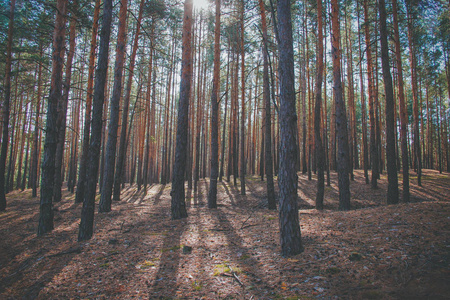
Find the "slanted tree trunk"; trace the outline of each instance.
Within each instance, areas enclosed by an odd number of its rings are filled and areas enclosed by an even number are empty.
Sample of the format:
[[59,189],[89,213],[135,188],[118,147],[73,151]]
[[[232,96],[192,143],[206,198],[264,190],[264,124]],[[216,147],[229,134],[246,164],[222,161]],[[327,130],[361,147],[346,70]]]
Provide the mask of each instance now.
[[[216,9],[215,13],[214,56],[213,86],[211,93],[211,167],[210,184],[208,198],[208,208],[217,208],[217,179],[219,171],[218,150],[219,146],[218,135],[218,113],[219,107],[218,96],[220,85],[220,23],[220,0],[215,0]],[[244,187],[244,194],[245,192],[245,185]]]
[[340,35],[339,9],[338,0],[331,0],[332,10],[332,46],[333,68],[335,102],[336,116],[336,129],[338,149],[337,154],[337,167],[338,175],[339,197],[339,210],[350,210],[350,197],[349,166],[349,151],[347,125],[347,118],[344,100],[343,99],[341,77],[341,64]]
[[77,203],[83,202],[84,198],[86,182],[86,175],[87,163],[89,159],[88,156],[90,137],[91,116],[94,80],[95,62],[95,55],[97,44],[98,23],[100,11],[100,0],[96,0],[94,11],[92,33],[90,47],[89,64],[88,81],[85,112],[84,123],[83,137],[82,150],[79,167],[79,175],[76,192],[75,201]]
[[280,131],[280,150],[279,173],[279,215],[281,252],[283,256],[295,255],[303,251],[299,222],[299,217],[297,203],[297,194],[298,178],[296,173],[295,162],[297,154],[296,151],[296,119],[294,77],[293,41],[292,36],[291,9],[290,10],[291,1],[287,0],[279,0],[277,8],[278,20],[278,37],[280,88],[280,109],[279,113]]
[[271,114],[270,91],[268,49],[268,39],[266,19],[265,9],[263,0],[259,0],[263,38],[263,100],[265,108],[265,126],[264,124],[265,131],[263,137],[265,145],[264,146],[264,152],[260,154],[265,156],[265,161],[264,163],[265,167],[266,179],[268,208],[274,210],[276,209],[276,203],[273,178],[273,167],[271,145],[272,136],[271,135]]
[[77,1],[73,1],[73,10],[70,22],[69,37],[69,51],[67,56],[66,71],[66,76],[63,89],[63,95],[58,103],[58,121],[61,125],[59,129],[58,143],[57,145],[55,161],[55,178],[53,195],[55,203],[61,201],[61,193],[63,178],[63,162],[64,148],[66,136],[66,128],[67,112],[72,72],[72,64],[75,51],[76,41],[75,42],[76,32],[76,17]]
[[95,198],[97,182],[99,163],[103,117],[103,105],[105,94],[106,81],[108,65],[108,55],[111,29],[112,11],[112,0],[104,0],[102,27],[100,35],[100,43],[98,61],[98,66],[96,72],[96,76],[93,99],[92,116],[91,128],[92,136],[91,136],[88,156],[87,181],[85,194],[81,216],[81,220],[79,228],[78,241],[89,240],[93,234],[93,230],[95,203]]
[[116,46],[116,56],[114,72],[114,83],[111,100],[110,101],[110,109],[108,129],[108,137],[107,141],[105,159],[102,188],[99,205],[99,212],[109,212],[111,209],[111,201],[114,175],[117,139],[117,135],[119,123],[120,107],[120,101],[122,90],[122,86],[123,68],[125,59],[126,43],[126,18],[127,14],[128,0],[122,0],[119,15],[118,34],[118,38]]
[[189,102],[191,85],[192,69],[191,43],[192,29],[192,16],[193,4],[192,0],[185,0],[184,7],[182,46],[182,64],[181,71],[180,94],[178,110],[178,119],[176,139],[175,161],[173,171],[171,197],[171,215],[172,219],[179,219],[187,217],[185,198],[185,188],[184,181],[187,146],[187,131],[189,122],[188,118],[189,114]]
[[399,35],[398,18],[397,0],[392,0],[393,9],[394,29],[395,51],[396,61],[398,76],[398,93],[400,112],[400,135],[401,141],[402,163],[403,184],[402,201],[406,203],[410,201],[409,182],[408,144],[407,135],[407,127],[408,123],[407,114],[407,110],[405,100],[403,80],[402,60],[401,53],[400,39]]
[[4,88],[5,92],[5,96],[3,104],[3,110],[2,115],[3,119],[2,136],[2,140],[0,156],[0,211],[4,211],[6,208],[5,181],[5,175],[7,154],[8,140],[8,128],[9,124],[10,104],[11,80],[11,70],[12,46],[13,40],[12,42],[14,27],[14,20],[15,0],[11,0],[10,5],[10,12],[8,34],[7,51],[5,69],[5,84]]
[[58,137],[58,131],[61,125],[58,121],[58,112],[57,110],[58,102],[62,96],[63,79],[62,77],[64,62],[63,64],[66,26],[66,19],[65,17],[67,5],[67,0],[58,0],[56,8],[55,28],[54,32],[53,43],[52,71],[50,93],[48,100],[46,128],[46,135],[44,147],[44,155],[42,165],[40,199],[40,210],[38,230],[38,237],[53,230],[53,193],[55,174],[55,160]]
[[386,103],[385,109],[386,117],[386,156],[388,180],[387,201],[388,204],[397,204],[399,200],[398,197],[398,182],[395,149],[395,138],[394,101],[392,78],[390,73],[388,45],[385,0],[379,0],[380,29],[381,55]]
[[323,68],[324,70],[323,61],[324,56],[323,49],[323,33],[322,4],[322,0],[317,0],[318,37],[318,48],[317,69],[316,89],[315,91],[316,95],[315,104],[314,125],[315,137],[315,145],[317,169],[317,189],[315,205],[316,203],[316,209],[321,210],[323,209],[324,188],[324,178],[325,156],[320,132],[321,130],[321,118],[322,94]]

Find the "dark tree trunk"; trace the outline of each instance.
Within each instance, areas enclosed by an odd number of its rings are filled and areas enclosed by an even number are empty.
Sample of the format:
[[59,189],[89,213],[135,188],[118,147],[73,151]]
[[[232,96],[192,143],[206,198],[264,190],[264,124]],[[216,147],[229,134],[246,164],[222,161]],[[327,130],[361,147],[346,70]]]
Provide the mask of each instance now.
[[323,29],[322,10],[322,0],[317,0],[318,35],[318,51],[317,68],[316,91],[314,123],[316,160],[317,166],[317,184],[316,205],[316,209],[321,210],[323,209],[324,188],[324,178],[325,156],[320,132],[321,130],[321,117],[322,97],[323,65],[323,59],[324,55],[323,50],[323,34],[322,27]]
[[[218,111],[219,109],[218,96],[220,85],[220,23],[220,0],[215,0],[216,9],[215,14],[214,56],[213,85],[211,95],[211,167],[210,184],[208,198],[208,208],[217,208],[217,179],[219,171],[218,150],[219,145],[218,138]],[[245,192],[245,186],[244,188],[244,194]]]
[[58,0],[56,10],[55,28],[54,32],[53,45],[52,72],[50,94],[48,100],[47,112],[46,133],[44,148],[44,155],[42,165],[40,200],[40,212],[38,230],[38,237],[53,230],[53,205],[52,203],[55,173],[55,163],[56,149],[58,138],[58,131],[60,127],[58,120],[58,112],[57,110],[58,102],[62,96],[63,79],[62,76],[63,70],[64,46],[66,27],[66,19],[65,17],[67,5],[67,1],[63,0]]
[[381,57],[386,101],[385,111],[386,115],[386,156],[388,180],[387,201],[388,204],[397,204],[399,200],[398,197],[398,182],[395,149],[395,130],[394,107],[394,100],[392,79],[390,71],[389,60],[388,41],[387,34],[386,15],[385,0],[379,0],[380,26]]
[[239,152],[240,156],[240,184],[241,188],[240,192],[241,196],[246,194],[245,181],[246,166],[245,161],[245,108],[245,52],[244,37],[245,33],[244,24],[244,14],[245,4],[244,0],[241,0],[241,21],[240,19],[241,27],[241,39],[240,43],[241,51],[241,109],[240,132],[240,148]]
[[59,130],[58,141],[55,160],[55,178],[53,195],[55,203],[61,201],[61,193],[63,178],[63,173],[62,169],[63,163],[64,148],[66,135],[66,126],[68,102],[72,71],[72,64],[75,51],[76,41],[75,42],[76,32],[76,11],[77,1],[74,1],[73,6],[74,11],[72,13],[69,32],[69,51],[67,56],[66,71],[66,76],[63,89],[63,95],[58,103],[58,123],[61,124]]
[[331,0],[332,10],[332,48],[333,66],[334,88],[335,101],[336,119],[336,131],[338,148],[337,155],[338,187],[339,185],[339,210],[350,210],[350,193],[349,170],[349,151],[347,125],[347,116],[342,92],[341,73],[340,33],[339,10],[338,0]]
[[3,117],[2,140],[0,158],[0,211],[4,211],[6,208],[5,181],[5,175],[7,154],[8,140],[8,128],[9,124],[10,104],[11,80],[11,69],[12,47],[12,40],[14,28],[14,20],[15,0],[11,0],[10,5],[10,15],[8,33],[7,51],[5,69],[5,84],[4,88],[5,92],[5,96],[3,104]]
[[278,37],[280,88],[280,114],[279,118],[280,126],[280,150],[279,173],[279,188],[280,192],[279,199],[279,220],[280,230],[281,252],[283,256],[295,255],[303,251],[299,222],[299,216],[297,202],[297,193],[298,179],[295,168],[296,152],[296,119],[294,77],[293,41],[292,36],[291,9],[290,10],[291,1],[287,0],[279,0],[277,8],[278,18]]
[[187,217],[185,198],[185,191],[184,180],[187,146],[187,134],[189,110],[189,102],[191,86],[192,67],[191,50],[192,20],[192,15],[193,5],[192,0],[186,0],[184,4],[183,30],[182,43],[182,64],[181,71],[180,94],[178,110],[178,119],[176,139],[175,161],[173,171],[171,198],[171,215],[172,219],[179,219]]
[[[30,176],[32,192],[32,197],[37,197],[38,176],[39,160],[39,138],[40,134],[39,130],[40,126],[39,124],[40,118],[40,105],[42,93],[41,85],[42,79],[42,63],[38,63],[38,81],[37,83],[38,87],[36,105],[36,109],[33,140],[32,160],[32,164],[30,172]],[[43,54],[42,45],[40,45],[40,58]]]
[[95,65],[95,52],[97,47],[97,43],[98,23],[100,11],[100,0],[96,0],[94,11],[92,34],[90,47],[89,64],[88,81],[86,103],[85,115],[84,122],[83,139],[82,150],[79,167],[79,178],[78,180],[75,201],[77,203],[83,202],[84,198],[86,183],[86,176],[87,164],[89,159],[88,155],[89,149],[90,136],[91,116],[93,92],[94,75]]
[[93,230],[95,203],[95,199],[99,162],[103,116],[103,105],[105,94],[106,81],[108,65],[108,54],[111,29],[112,11],[112,0],[104,0],[102,27],[100,35],[100,43],[98,61],[98,66],[96,72],[96,78],[95,82],[93,100],[91,129],[92,135],[90,141],[89,152],[87,157],[89,158],[87,172],[87,181],[85,194],[81,216],[81,220],[79,228],[78,241],[89,240],[93,234]]
[[102,188],[99,206],[99,212],[109,212],[111,209],[111,200],[114,176],[115,162],[117,139],[117,135],[119,123],[120,105],[120,101],[122,90],[122,86],[123,68],[125,59],[126,37],[126,18],[127,14],[128,0],[122,0],[119,14],[118,37],[116,48],[116,56],[114,74],[114,83],[111,100],[110,101],[110,109],[108,129],[108,137],[107,141],[105,159]]
[[266,18],[265,9],[263,0],[259,0],[259,4],[261,16],[263,39],[263,59],[264,63],[263,68],[263,95],[265,110],[265,132],[262,138],[265,144],[263,148],[264,152],[260,153],[266,158],[264,164],[265,168],[267,185],[267,192],[268,208],[274,210],[276,209],[276,202],[274,189],[273,172],[273,167],[271,145],[271,113],[269,74],[268,47],[267,48],[268,40]]

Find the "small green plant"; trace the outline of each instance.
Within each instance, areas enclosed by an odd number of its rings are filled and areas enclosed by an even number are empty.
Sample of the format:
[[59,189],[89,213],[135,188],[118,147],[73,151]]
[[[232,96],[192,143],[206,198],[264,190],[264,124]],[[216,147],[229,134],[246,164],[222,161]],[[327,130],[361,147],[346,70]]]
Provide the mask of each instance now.
[[191,284],[192,288],[196,291],[200,291],[202,289],[203,285],[200,283],[202,282],[194,281]]

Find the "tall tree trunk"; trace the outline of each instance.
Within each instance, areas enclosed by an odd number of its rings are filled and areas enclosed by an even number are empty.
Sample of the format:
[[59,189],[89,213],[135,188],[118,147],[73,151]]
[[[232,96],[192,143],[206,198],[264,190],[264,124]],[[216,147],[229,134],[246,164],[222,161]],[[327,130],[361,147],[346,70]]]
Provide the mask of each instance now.
[[87,157],[89,158],[87,172],[88,175],[85,194],[81,216],[81,220],[79,228],[78,241],[89,240],[93,234],[93,230],[95,203],[95,197],[98,173],[103,119],[103,104],[104,100],[108,66],[108,55],[111,29],[112,11],[112,0],[104,0],[102,27],[100,37],[100,43],[98,61],[98,66],[96,72],[96,76],[93,99],[91,130],[92,134],[90,141],[89,152]]
[[175,159],[172,182],[171,198],[171,215],[172,219],[179,219],[187,217],[185,198],[185,188],[184,181],[187,145],[187,130],[189,122],[188,118],[189,114],[189,102],[191,85],[192,67],[191,45],[192,25],[192,14],[193,4],[192,0],[185,0],[184,7],[182,46],[182,64],[181,71],[180,94],[178,110],[178,122],[177,126]]
[[40,210],[38,230],[38,237],[53,230],[53,202],[52,204],[55,170],[55,161],[56,149],[58,138],[58,131],[61,125],[58,121],[58,112],[57,110],[58,102],[62,96],[63,78],[62,79],[63,68],[64,50],[66,26],[66,15],[67,0],[58,0],[56,8],[55,28],[54,32],[53,43],[52,71],[50,93],[48,100],[47,112],[46,133],[44,148],[44,156],[42,164],[40,199]]
[[222,181],[222,177],[224,176],[224,163],[225,155],[226,135],[227,114],[228,108],[228,100],[229,74],[229,67],[230,63],[229,58],[229,52],[228,50],[227,57],[227,71],[226,75],[225,102],[224,106],[225,108],[223,121],[222,138],[222,146],[221,155],[220,166],[219,177],[219,181]]
[[337,160],[338,181],[339,191],[339,210],[350,210],[350,199],[349,166],[349,151],[347,125],[347,118],[344,100],[343,99],[341,77],[341,66],[340,33],[339,10],[338,0],[331,0],[332,10],[332,47],[333,67],[334,87],[336,116],[336,130],[338,147]]
[[365,31],[366,51],[367,58],[368,78],[369,105],[370,134],[370,157],[372,172],[371,184],[372,188],[377,188],[377,180],[379,176],[379,171],[378,152],[376,140],[376,127],[375,112],[376,108],[374,102],[375,94],[375,89],[373,79],[373,66],[372,57],[370,36],[369,29],[369,17],[368,4],[367,0],[364,0]]
[[79,167],[79,178],[78,180],[75,201],[77,203],[83,202],[84,198],[86,184],[86,180],[87,172],[86,174],[87,167],[90,138],[91,116],[94,82],[95,60],[95,54],[97,46],[97,38],[100,9],[101,0],[96,0],[94,11],[92,33],[90,46],[89,63],[88,81],[85,112],[84,123],[83,138],[82,149]]
[[0,156],[0,211],[4,211],[6,208],[5,181],[5,174],[7,154],[8,140],[8,128],[9,124],[10,104],[11,80],[11,70],[13,34],[14,28],[14,20],[15,0],[11,0],[10,5],[10,13],[8,29],[8,34],[7,51],[5,69],[5,84],[4,88],[5,92],[5,96],[3,104],[3,110],[2,115],[3,119],[2,136],[2,140]]
[[265,109],[265,126],[264,124],[265,131],[263,138],[265,143],[264,148],[265,152],[260,154],[265,156],[265,167],[267,190],[267,194],[268,208],[274,210],[276,209],[276,203],[273,178],[273,167],[271,145],[272,140],[271,131],[271,113],[270,92],[268,50],[268,39],[266,19],[265,9],[263,0],[259,0],[263,38],[263,59],[264,63],[263,68],[263,98]]
[[[218,96],[220,85],[220,19],[220,0],[215,0],[216,9],[215,13],[214,54],[214,62],[213,85],[211,93],[211,109],[212,107],[211,116],[211,167],[210,184],[208,198],[208,208],[217,208],[217,179],[219,171],[218,150],[219,146],[218,139],[218,118],[219,102]],[[245,192],[245,185],[244,187],[244,194]]]
[[277,8],[278,18],[278,37],[280,88],[280,109],[279,113],[280,131],[281,136],[280,141],[279,184],[280,195],[279,202],[279,220],[280,230],[281,252],[283,256],[295,255],[303,251],[299,222],[299,216],[297,204],[297,193],[298,179],[294,163],[297,155],[296,150],[296,121],[294,77],[294,69],[293,46],[290,0],[279,0]]
[[102,190],[99,205],[99,212],[109,212],[111,209],[111,200],[115,167],[115,163],[117,139],[117,135],[119,123],[120,107],[120,100],[122,92],[122,82],[124,61],[125,61],[127,23],[126,19],[128,7],[128,0],[122,0],[119,14],[118,33],[118,38],[116,48],[116,56],[114,72],[114,83],[111,100],[110,101],[110,111],[108,129],[108,137],[107,141],[103,177]]
[[386,118],[386,156],[388,180],[387,201],[388,204],[397,204],[399,200],[398,197],[398,183],[396,162],[395,149],[395,137],[394,100],[392,79],[390,71],[389,60],[389,54],[387,33],[386,16],[385,0],[379,0],[380,30],[381,54],[386,104],[385,108]]
[[393,6],[394,31],[395,49],[396,61],[398,76],[398,93],[400,112],[400,133],[401,141],[402,163],[403,184],[402,201],[406,203],[410,201],[409,182],[409,174],[408,151],[407,128],[408,122],[406,105],[404,92],[403,77],[402,62],[400,41],[399,32],[398,21],[398,17],[397,0],[393,0],[392,4]]
[[[32,159],[32,165],[30,171],[30,176],[32,192],[32,197],[37,197],[38,176],[39,162],[39,155],[40,149],[39,145],[40,127],[39,123],[40,119],[40,105],[42,93],[42,63],[38,63],[37,97],[36,102],[36,108],[35,119],[33,140]],[[42,58],[43,52],[43,48],[40,44],[40,55]]]
[[317,70],[316,88],[315,91],[316,95],[315,104],[314,125],[315,137],[315,149],[317,160],[316,159],[317,167],[317,189],[315,205],[316,203],[316,209],[321,210],[323,209],[324,188],[324,177],[325,155],[322,143],[321,133],[320,135],[321,127],[321,118],[322,94],[323,68],[324,70],[323,61],[324,56],[323,47],[323,30],[322,7],[322,0],[317,0],[317,9],[318,31],[318,47]]
[[415,46],[413,38],[413,30],[411,4],[410,4],[406,6],[407,8],[407,20],[409,49],[410,54],[409,56],[411,67],[411,80],[413,100],[414,133],[414,158],[416,163],[417,173],[418,185],[421,186],[422,161],[419,134],[419,102],[418,98],[417,77],[417,71],[415,51]]
[[244,36],[245,32],[244,25],[244,14],[245,4],[244,0],[241,0],[241,21],[240,19],[241,27],[241,33],[240,37],[241,39],[240,43],[241,51],[241,112],[240,135],[240,183],[241,187],[240,194],[245,195],[246,194],[245,185],[245,172],[246,167],[245,160],[245,137],[244,139],[245,133],[245,53]]
[[58,116],[60,125],[55,160],[55,178],[53,195],[55,203],[61,201],[61,193],[63,178],[63,173],[62,169],[63,163],[64,148],[66,136],[66,126],[68,103],[72,72],[72,64],[75,51],[76,41],[75,42],[76,32],[76,19],[77,1],[74,1],[72,14],[70,22],[69,37],[69,51],[67,55],[66,72],[66,76],[63,89],[63,95],[58,104]]
[[[113,200],[118,201],[120,200],[121,181],[123,174],[125,162],[125,158],[127,145],[126,143],[127,135],[128,118],[129,110],[129,105],[132,85],[133,81],[132,81],[134,73],[135,61],[137,51],[143,11],[145,1],[141,0],[137,22],[136,29],[132,51],[130,59],[129,72],[123,101],[122,120],[119,147],[118,155],[117,159],[116,168],[114,175]],[[111,200],[105,198],[105,201],[111,202]],[[105,205],[106,208],[106,202]]]

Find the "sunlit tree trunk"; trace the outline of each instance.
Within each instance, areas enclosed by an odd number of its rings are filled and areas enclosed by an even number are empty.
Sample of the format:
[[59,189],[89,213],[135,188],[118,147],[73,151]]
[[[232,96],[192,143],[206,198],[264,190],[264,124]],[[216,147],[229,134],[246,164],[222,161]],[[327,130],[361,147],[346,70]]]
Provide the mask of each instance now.
[[213,85],[211,93],[211,109],[212,107],[211,116],[211,167],[210,184],[208,198],[208,208],[217,208],[217,179],[219,171],[218,150],[219,146],[218,137],[218,119],[219,101],[218,96],[220,85],[220,23],[220,0],[215,0],[216,9],[215,14],[214,46],[214,62]]
[[294,77],[294,69],[293,46],[290,0],[279,0],[277,5],[278,23],[278,40],[279,62],[280,88],[280,109],[279,113],[280,133],[280,148],[279,177],[278,175],[280,193],[279,198],[279,220],[280,230],[281,252],[283,256],[295,255],[303,251],[299,222],[299,217],[297,205],[297,193],[298,179],[294,163],[297,155],[296,146],[296,119]]
[[184,4],[183,31],[182,44],[182,64],[181,71],[180,94],[178,110],[178,121],[176,139],[176,148],[174,168],[172,182],[172,189],[171,194],[172,198],[171,203],[171,215],[172,219],[178,219],[187,217],[185,198],[184,178],[187,146],[187,130],[189,122],[188,118],[189,106],[189,101],[191,85],[192,67],[191,45],[192,25],[192,11],[193,7],[192,0],[186,0]]
[[345,104],[343,99],[341,77],[341,66],[340,33],[339,10],[338,0],[331,0],[332,10],[332,46],[333,68],[334,87],[336,118],[336,131],[338,148],[337,155],[338,187],[339,185],[339,210],[350,210],[350,198],[349,165],[349,151],[347,125],[347,118]]
[[315,105],[314,120],[315,142],[315,149],[317,160],[317,189],[315,205],[317,210],[323,210],[324,186],[324,177],[325,155],[322,143],[321,132],[321,118],[322,94],[323,68],[324,70],[323,61],[324,56],[323,47],[323,30],[322,7],[322,0],[317,0],[317,9],[318,31],[318,55],[316,65],[317,63],[317,75],[315,91]]

